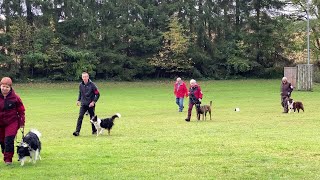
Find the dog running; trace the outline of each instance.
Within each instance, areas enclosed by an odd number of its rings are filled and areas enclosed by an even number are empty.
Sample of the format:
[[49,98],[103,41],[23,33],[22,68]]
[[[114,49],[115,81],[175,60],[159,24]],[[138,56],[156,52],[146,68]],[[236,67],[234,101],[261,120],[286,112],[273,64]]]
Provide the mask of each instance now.
[[298,101],[296,103],[293,99],[289,98],[288,101],[288,109],[289,109],[288,113],[289,113],[293,110],[295,113],[297,109],[298,113],[299,113],[300,109],[304,112],[304,108],[303,103]]
[[34,130],[29,131],[22,139],[22,140],[17,147],[18,161],[20,161],[21,166],[23,166],[25,161],[27,157],[30,157],[30,162],[36,163],[37,159],[41,160],[40,152],[41,150],[41,140],[40,142],[41,133],[37,130],[34,129]]
[[97,130],[97,135],[98,137],[100,133],[101,135],[106,128],[108,131],[108,135],[110,135],[110,132],[114,124],[114,119],[116,118],[120,118],[121,116],[121,114],[117,113],[116,114],[109,118],[101,119],[99,118],[95,115],[90,121],[95,127]]
[[201,106],[200,104],[196,104],[197,115],[197,119],[200,120],[201,113],[202,115],[202,120],[204,120],[205,119],[206,121],[206,114],[209,113],[210,117],[210,121],[211,119],[211,113],[212,105],[212,101],[210,101],[210,105],[205,105]]

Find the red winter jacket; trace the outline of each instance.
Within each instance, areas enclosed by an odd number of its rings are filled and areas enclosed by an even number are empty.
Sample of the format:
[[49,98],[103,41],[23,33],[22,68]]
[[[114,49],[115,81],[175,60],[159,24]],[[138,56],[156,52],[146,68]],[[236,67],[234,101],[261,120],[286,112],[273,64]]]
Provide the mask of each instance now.
[[196,84],[194,87],[190,87],[189,90],[189,97],[190,103],[196,104],[199,103],[199,99],[202,99],[203,95],[203,94],[199,85]]
[[25,109],[21,99],[20,98],[14,91],[12,88],[11,90],[7,96],[5,98],[0,92],[0,126],[6,126],[10,124],[15,121],[17,121],[19,122],[19,126],[24,126],[25,122]]
[[186,86],[184,82],[181,83],[179,87],[178,83],[177,81],[174,85],[174,93],[177,98],[181,98],[189,96],[188,95],[188,91]]

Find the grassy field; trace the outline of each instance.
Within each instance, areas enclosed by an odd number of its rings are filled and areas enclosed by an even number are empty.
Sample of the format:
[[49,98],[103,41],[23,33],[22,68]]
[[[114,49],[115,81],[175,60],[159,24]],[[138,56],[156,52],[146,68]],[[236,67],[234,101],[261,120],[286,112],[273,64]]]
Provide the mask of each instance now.
[[[27,163],[21,168],[15,154],[13,166],[7,166],[0,162],[0,179],[141,179],[320,179],[320,130],[319,109],[320,105],[320,85],[315,83],[313,92],[294,91],[292,97],[304,103],[306,111],[302,113],[283,114],[280,102],[280,80],[238,80],[236,81],[207,81],[199,82],[204,94],[203,103],[208,104],[211,99],[213,103],[213,119],[197,122],[194,112],[190,123],[185,122],[187,111],[179,113],[173,94],[173,82],[168,81],[148,82],[97,82],[101,95],[96,110],[96,114],[101,117],[108,117],[117,112],[122,113],[122,118],[115,121],[115,125],[110,136],[106,134],[98,137],[91,135],[91,129],[88,116],[84,118],[82,129],[79,137],[71,136],[75,128],[79,109],[76,105],[78,83],[44,84],[21,84],[15,85],[15,89],[20,95],[26,107],[26,130],[36,128],[42,132],[43,151],[41,156],[42,160],[35,164]],[[240,107],[240,112],[234,112],[235,107]],[[21,138],[20,131],[17,139]],[[185,106],[189,103],[185,99]]]

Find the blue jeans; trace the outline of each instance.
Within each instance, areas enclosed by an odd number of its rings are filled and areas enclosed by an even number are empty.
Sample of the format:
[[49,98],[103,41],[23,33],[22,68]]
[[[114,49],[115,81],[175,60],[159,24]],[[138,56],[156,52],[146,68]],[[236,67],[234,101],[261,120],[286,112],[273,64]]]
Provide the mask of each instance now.
[[183,103],[184,98],[183,97],[181,98],[176,98],[176,103],[179,107],[179,112],[182,112],[183,108],[184,108]]

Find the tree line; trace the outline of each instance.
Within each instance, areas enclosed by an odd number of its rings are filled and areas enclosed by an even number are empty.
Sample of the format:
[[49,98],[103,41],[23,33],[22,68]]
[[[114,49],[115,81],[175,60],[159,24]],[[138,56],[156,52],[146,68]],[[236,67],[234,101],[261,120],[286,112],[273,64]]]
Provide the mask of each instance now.
[[[1,4],[0,33],[0,75],[12,76],[18,79],[37,79],[41,78],[55,80],[78,80],[82,72],[86,71],[97,79],[129,80],[151,78],[165,78],[177,76],[185,76],[197,78],[206,78],[223,79],[239,77],[255,77],[270,78],[281,75],[284,67],[294,64],[297,54],[304,51],[305,23],[304,11],[306,6],[304,1],[262,0],[2,0]],[[299,10],[295,13],[285,13],[283,9],[290,4]],[[310,12],[317,13],[318,1],[314,1]],[[313,21],[313,32],[320,31],[317,27],[317,16]],[[314,49],[313,54],[316,58],[317,50],[317,43],[312,43]],[[315,32],[312,38],[313,42],[318,42]]]

